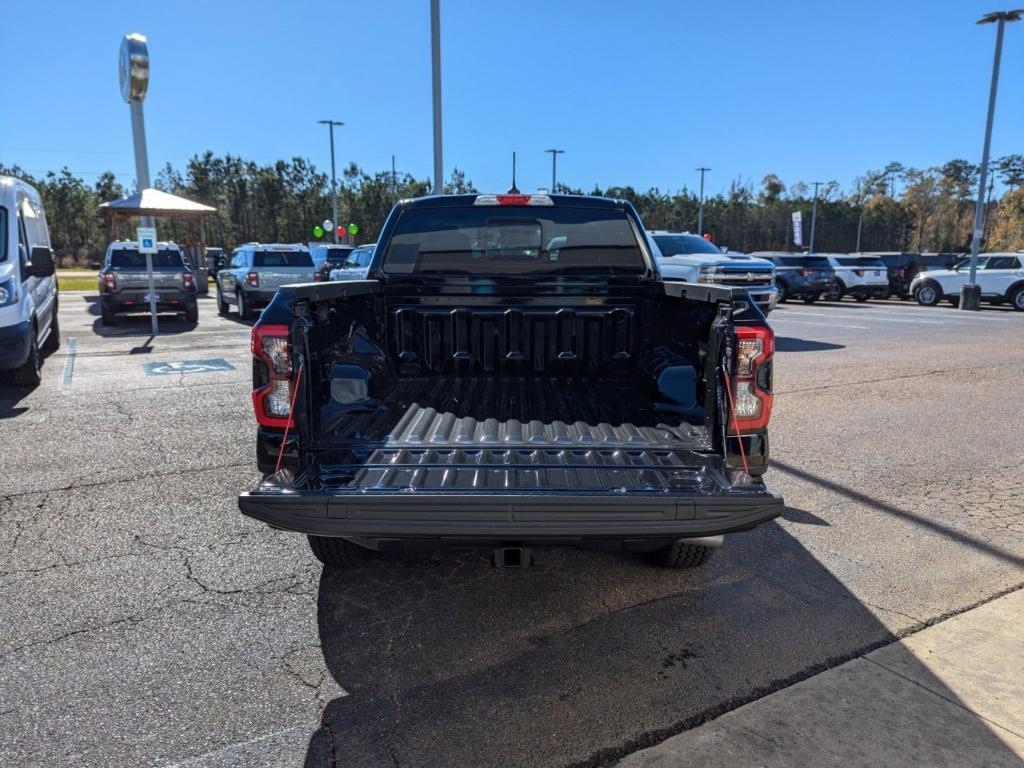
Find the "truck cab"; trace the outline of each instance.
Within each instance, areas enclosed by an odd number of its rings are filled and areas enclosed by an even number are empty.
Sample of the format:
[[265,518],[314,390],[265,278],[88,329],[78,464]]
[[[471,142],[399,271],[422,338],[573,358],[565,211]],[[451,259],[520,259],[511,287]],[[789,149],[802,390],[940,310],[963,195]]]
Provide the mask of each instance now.
[[527,563],[532,546],[570,546],[644,552],[663,565],[682,567],[704,562],[726,533],[749,529],[781,513],[782,499],[765,488],[775,338],[759,309],[721,285],[663,280],[635,210],[624,201],[591,197],[510,194],[440,196],[404,201],[391,210],[364,279],[283,286],[252,329],[253,401],[258,426],[255,457],[265,479],[238,499],[241,512],[276,528],[305,533],[316,556],[329,566],[343,566],[371,551],[394,552],[412,548],[458,546],[494,548],[496,564]]
[[688,232],[675,232],[656,230],[648,233],[659,269],[663,279],[687,282],[711,283],[747,289],[750,298],[766,316],[774,309],[777,301],[777,290],[774,279],[775,267],[771,261],[737,253],[727,253],[705,238]]
[[14,177],[0,176],[0,373],[9,376],[18,386],[36,386],[41,382],[43,353],[58,349],[60,342],[57,284],[54,259],[45,214],[39,194],[32,186]]

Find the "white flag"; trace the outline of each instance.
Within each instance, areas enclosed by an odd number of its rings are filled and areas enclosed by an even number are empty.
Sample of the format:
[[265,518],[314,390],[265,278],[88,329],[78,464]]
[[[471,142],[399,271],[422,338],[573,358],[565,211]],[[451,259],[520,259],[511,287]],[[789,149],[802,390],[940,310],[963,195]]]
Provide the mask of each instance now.
[[792,214],[793,238],[794,244],[802,247],[803,243],[802,232],[802,215],[801,211],[794,211]]

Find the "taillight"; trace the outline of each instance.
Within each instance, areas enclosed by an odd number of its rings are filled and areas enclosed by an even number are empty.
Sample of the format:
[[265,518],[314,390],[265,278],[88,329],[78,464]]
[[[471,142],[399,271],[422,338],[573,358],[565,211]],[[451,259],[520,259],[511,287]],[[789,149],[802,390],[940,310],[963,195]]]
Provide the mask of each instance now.
[[774,332],[766,326],[741,326],[736,328],[736,360],[733,378],[733,398],[734,418],[730,421],[729,428],[731,434],[760,430],[766,427],[770,418],[773,402],[771,361],[774,354]]
[[116,276],[112,273],[104,273],[102,276],[102,286],[104,291],[112,292],[116,290]]
[[250,272],[245,275],[245,280],[247,284],[253,287],[259,287],[259,274],[254,272]]
[[806,269],[800,269],[799,272],[799,276],[807,278],[810,274],[810,270]]
[[856,276],[861,277],[865,274],[863,269],[854,269],[853,272]]
[[290,416],[292,401],[292,356],[289,327],[285,325],[264,325],[253,327],[251,338],[251,351],[254,357],[265,365],[268,373],[268,381],[260,386],[255,387],[252,396],[257,422],[262,426],[282,428],[294,428],[294,423]]
[[194,276],[191,272],[183,272],[183,284],[185,289],[190,289],[195,287],[195,283]]

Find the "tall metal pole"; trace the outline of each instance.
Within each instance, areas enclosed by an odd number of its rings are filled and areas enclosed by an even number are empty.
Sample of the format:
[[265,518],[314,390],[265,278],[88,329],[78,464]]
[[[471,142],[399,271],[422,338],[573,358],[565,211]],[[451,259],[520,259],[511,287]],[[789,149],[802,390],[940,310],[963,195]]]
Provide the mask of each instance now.
[[[136,165],[136,178],[141,202],[144,191],[150,187],[150,180],[142,103],[147,93],[150,65],[146,37],[132,32],[122,39],[119,55],[119,78],[122,97],[130,106],[134,153]],[[152,336],[158,335],[157,304],[152,255],[148,251],[145,256],[146,260],[148,283],[148,300],[150,307]],[[142,227],[154,227],[153,217],[147,216],[141,219]]]
[[433,124],[434,174],[433,193],[439,195],[444,193],[443,180],[442,137],[441,92],[440,26],[440,15],[439,0],[431,0],[431,32],[432,66]]
[[344,122],[331,119],[318,120],[318,124],[326,124],[329,128],[330,143],[332,192],[333,238],[335,243],[339,243],[338,231],[339,225],[336,178],[335,163],[335,153],[333,131],[335,126],[344,126]]
[[968,284],[961,287],[960,309],[975,311],[980,310],[981,291],[976,282],[976,276],[979,250],[984,234],[983,225],[985,185],[986,186],[991,138],[1005,23],[1020,20],[1022,10],[986,14],[977,24],[997,23],[996,42],[989,96],[987,116],[976,206],[969,279]]
[[700,187],[699,206],[697,234],[703,236],[704,192],[704,174],[712,169],[705,167],[700,167],[694,170],[700,171]]
[[[148,154],[146,140],[143,107],[143,100],[131,100],[130,106],[133,140],[136,168],[136,178],[141,200],[143,190],[150,188],[151,184],[148,163]],[[158,335],[157,302],[152,254],[146,253],[148,297],[150,310],[151,324],[151,332],[154,336]],[[140,224],[145,227],[155,227],[155,219],[150,216],[140,217]]]
[[552,154],[552,176],[551,193],[553,194],[557,192],[557,180],[556,167],[557,155],[565,152],[565,150],[559,149],[548,149],[544,151]]
[[857,231],[855,253],[861,253],[861,239],[863,215],[863,194],[861,182],[858,182],[858,193],[859,213]]
[[820,182],[813,182],[814,188],[814,194],[812,210],[812,218],[809,242],[809,248],[808,252],[811,254],[815,253],[814,247],[816,224],[816,217],[818,194],[818,190],[822,183]]

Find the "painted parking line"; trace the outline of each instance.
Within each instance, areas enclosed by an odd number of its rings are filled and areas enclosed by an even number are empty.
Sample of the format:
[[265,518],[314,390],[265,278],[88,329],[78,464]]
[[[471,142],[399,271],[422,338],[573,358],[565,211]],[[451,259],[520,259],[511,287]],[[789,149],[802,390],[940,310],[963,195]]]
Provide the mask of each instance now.
[[865,326],[837,323],[819,321],[815,322],[785,318],[772,319],[773,321],[778,320],[788,324],[806,325],[825,330],[832,328],[842,328],[864,330],[872,330],[870,326]]
[[64,366],[63,373],[63,385],[68,386],[72,384],[75,358],[77,351],[77,341],[76,337],[69,337],[67,340],[67,355]]
[[832,311],[820,313],[804,312],[786,310],[782,317],[792,315],[804,317],[814,317],[829,325],[828,319],[834,317],[845,320],[852,319],[868,322],[873,320],[884,324],[895,323],[901,323],[935,325],[945,325],[949,324],[936,320],[925,320],[914,318],[896,317],[873,312],[867,315],[859,313],[845,313]]
[[147,376],[218,372],[234,371],[235,367],[222,358],[214,359],[190,360],[171,362],[159,362],[143,363],[142,368]]

